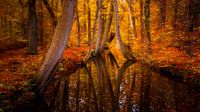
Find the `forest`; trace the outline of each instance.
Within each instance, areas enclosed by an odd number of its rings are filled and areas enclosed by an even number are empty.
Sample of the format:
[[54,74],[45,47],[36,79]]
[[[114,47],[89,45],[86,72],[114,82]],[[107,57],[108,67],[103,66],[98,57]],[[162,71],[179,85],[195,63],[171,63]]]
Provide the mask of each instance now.
[[200,112],[200,0],[0,0],[0,112]]

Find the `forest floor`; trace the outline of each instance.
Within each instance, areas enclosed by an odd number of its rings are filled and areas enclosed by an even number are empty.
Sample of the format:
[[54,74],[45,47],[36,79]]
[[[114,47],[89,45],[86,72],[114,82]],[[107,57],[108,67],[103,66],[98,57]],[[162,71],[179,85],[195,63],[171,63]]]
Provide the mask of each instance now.
[[[188,81],[200,85],[200,31],[192,33],[175,32],[175,33],[170,31],[166,31],[162,33],[161,32],[162,36],[160,33],[152,33],[152,54],[145,61],[148,65],[152,67],[161,72],[167,72],[167,74],[171,73],[172,77],[175,76],[179,76],[186,82]],[[133,46],[132,50],[136,52],[137,55],[140,55],[137,57],[144,59],[144,57],[139,57],[142,56],[141,51],[141,46],[134,45],[136,46]]]
[[[2,108],[7,109],[11,109],[17,107],[21,104],[25,104],[32,100],[33,97],[34,99],[34,93],[32,89],[34,83],[33,82],[36,76],[36,71],[38,71],[39,67],[41,64],[44,58],[46,51],[40,47],[38,51],[39,51],[37,55],[28,55],[27,52],[26,48],[21,48],[19,49],[14,49],[3,51],[0,55],[0,109]],[[81,64],[81,62],[83,58],[86,54],[88,48],[84,46],[83,46],[79,48],[78,47],[74,47],[66,50],[64,53],[63,60],[61,61],[63,66],[59,66],[57,72],[58,70],[58,74],[61,72],[67,71],[67,73],[73,73]]]
[[[188,33],[176,32],[176,34],[171,33],[173,34],[166,33],[163,35],[161,35],[159,36],[160,40],[159,39],[153,43],[152,50],[153,48],[153,53],[152,55],[154,63],[155,64],[161,68],[167,69],[173,73],[173,72],[178,75],[182,75],[180,76],[183,77],[185,81],[191,81],[194,83],[200,84],[200,31],[198,32],[192,33]],[[170,36],[172,38],[170,38],[166,36]],[[163,39],[161,38],[167,38],[165,39],[161,40]]]

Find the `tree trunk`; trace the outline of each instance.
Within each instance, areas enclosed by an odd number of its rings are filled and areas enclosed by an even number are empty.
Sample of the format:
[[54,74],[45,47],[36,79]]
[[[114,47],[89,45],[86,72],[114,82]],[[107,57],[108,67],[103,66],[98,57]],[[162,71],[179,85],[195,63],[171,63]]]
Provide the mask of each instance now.
[[35,9],[36,1],[34,0],[30,0],[29,5],[29,46],[28,53],[31,54],[36,54],[37,52],[37,27],[36,23],[37,25],[36,20],[36,7]]
[[177,19],[178,15],[177,17],[178,10],[178,6],[179,0],[174,0],[173,7],[174,12],[173,13],[173,22],[172,20],[173,29],[176,30],[177,28],[177,23],[176,25]]
[[[94,42],[96,31],[96,27],[98,16],[98,10],[100,9],[96,8],[95,20],[93,25],[93,29],[92,38],[90,43],[90,47],[86,56],[86,58],[85,56],[83,60],[85,61],[83,62],[87,62],[90,57],[92,50],[92,49]],[[97,5],[98,7],[98,4]]]
[[49,82],[53,76],[55,72],[60,59],[62,56],[65,49],[66,43],[67,43],[70,36],[70,33],[71,31],[76,9],[77,0],[64,0],[64,1],[61,17],[57,26],[49,49],[47,53],[44,61],[38,73],[39,76],[38,77],[39,95],[40,95],[43,93],[47,86]]
[[116,37],[116,41],[121,52],[126,59],[128,59],[132,60],[133,58],[133,57],[130,51],[129,52],[129,48],[127,46],[126,47],[122,41],[120,31],[119,20],[118,9],[118,5],[117,0],[113,0],[114,4],[115,19],[115,29]]
[[90,45],[91,39],[91,18],[90,9],[89,0],[85,1],[87,2],[87,16],[88,26],[87,30],[88,28],[88,45]]
[[57,19],[54,13],[47,0],[43,0],[43,2],[45,5],[52,19],[54,27],[56,27],[57,23]]
[[76,17],[77,25],[76,23],[77,36],[77,45],[79,48],[80,44],[80,35],[81,37],[80,32],[80,25],[79,18],[78,9],[76,9]]
[[194,29],[197,24],[198,26],[199,16],[200,10],[199,12],[200,7],[199,9],[200,5],[199,7],[200,3],[198,1],[194,0],[188,0],[186,6],[186,16],[187,20],[186,29],[187,32],[193,32]]
[[140,25],[141,29],[140,27],[141,37],[141,43],[144,44],[144,35],[145,37],[144,31],[145,27],[144,22],[144,5],[143,0],[140,0],[140,21],[141,27]]
[[43,35],[44,32],[43,31],[44,27],[43,29],[43,13],[42,0],[39,0],[39,9],[40,7],[39,11],[39,15],[38,22],[39,20],[38,30],[38,34],[40,42],[40,45],[44,45],[45,43]]
[[128,4],[129,17],[131,26],[132,28],[133,38],[137,38],[137,35],[135,21],[135,17],[133,15],[133,10],[131,4],[132,6],[132,4],[131,0],[126,0]]
[[98,34],[96,42],[96,46],[95,53],[98,53],[100,45],[102,34],[102,19],[101,15],[102,11],[102,0],[98,0]]
[[159,0],[158,2],[159,6],[158,4],[159,8],[159,27],[160,29],[164,29],[165,27],[166,13],[166,0]]
[[147,49],[147,53],[150,54],[151,54],[152,50],[151,49],[151,43],[150,28],[150,0],[145,0],[145,7],[144,5],[145,11],[145,36]]
[[113,3],[111,2],[110,10],[108,19],[106,23],[105,33],[104,33],[102,42],[100,48],[100,52],[102,52],[105,46],[108,39],[109,31],[110,33],[110,28],[112,23],[113,13]]

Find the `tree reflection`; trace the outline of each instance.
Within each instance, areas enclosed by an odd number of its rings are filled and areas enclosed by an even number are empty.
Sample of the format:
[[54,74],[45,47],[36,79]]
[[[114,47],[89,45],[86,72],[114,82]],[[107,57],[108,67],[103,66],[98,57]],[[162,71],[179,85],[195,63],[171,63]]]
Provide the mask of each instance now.
[[[182,111],[187,110],[184,108],[189,108],[194,107],[193,111],[198,107],[198,95],[194,96],[191,95],[199,92],[189,90],[190,87],[184,85],[177,82],[174,82],[167,78],[159,75],[154,72],[146,65],[142,63],[135,63],[135,61],[128,60],[121,64],[119,64],[112,53],[108,52],[103,55],[98,55],[92,58],[85,64],[73,74],[54,80],[54,86],[52,95],[50,99],[49,107],[51,107],[51,111],[58,111],[60,112],[73,111],[80,112],[78,111],[95,112],[117,112],[121,111],[132,112],[136,112],[169,111]],[[197,104],[192,103],[185,105],[188,107],[184,107],[184,104],[189,102],[192,98],[196,98],[196,100],[193,99]],[[185,100],[182,99],[185,97]]]
[[140,111],[143,112],[149,112],[150,110],[150,96],[151,80],[151,75],[152,75],[150,70],[143,64],[142,63],[141,72],[141,83],[140,98]]

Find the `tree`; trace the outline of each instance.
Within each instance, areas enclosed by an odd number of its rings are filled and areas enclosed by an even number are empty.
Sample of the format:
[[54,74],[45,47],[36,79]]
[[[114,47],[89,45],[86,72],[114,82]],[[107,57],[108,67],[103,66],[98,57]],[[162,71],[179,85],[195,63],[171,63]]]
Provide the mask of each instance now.
[[185,13],[186,11],[186,16],[187,20],[185,21],[187,22],[186,27],[186,31],[189,32],[193,32],[194,28],[199,25],[198,24],[198,23],[200,19],[200,15],[199,17],[200,13],[199,15],[200,11],[199,12],[200,8],[200,2],[197,0],[188,0],[186,4],[186,9]]
[[76,19],[77,23],[76,23],[77,37],[77,45],[79,48],[80,44],[80,35],[81,37],[80,32],[80,25],[79,18],[78,9],[76,9]]
[[95,53],[98,53],[100,45],[101,39],[103,33],[102,28],[102,16],[101,18],[102,12],[102,0],[98,0],[98,7],[97,5],[98,9],[98,35],[96,41],[96,46]]
[[176,30],[177,26],[177,20],[178,14],[177,16],[178,11],[177,13],[178,8],[179,0],[174,0],[173,7],[173,22],[172,20],[173,29]]
[[[54,13],[47,0],[43,0],[43,2],[47,9],[52,19],[52,21],[55,28],[57,24],[57,19]],[[63,1],[62,0],[62,2],[63,2]]]
[[126,59],[128,59],[132,60],[133,58],[133,57],[128,47],[124,45],[123,40],[122,42],[120,31],[119,20],[118,9],[118,5],[117,0],[113,0],[114,4],[115,19],[115,26],[116,40],[118,46],[121,52]]
[[31,54],[36,54],[37,52],[37,30],[36,15],[36,9],[35,4],[36,6],[36,0],[30,0],[29,3],[29,46],[28,53]]
[[138,1],[140,2],[140,26],[141,40],[142,45],[144,42],[144,35],[145,37],[144,30],[145,29],[144,22],[144,5],[143,0]]
[[40,68],[39,72],[38,73],[38,80],[37,78],[38,86],[38,90],[39,88],[38,94],[41,95],[43,95],[42,94],[48,85],[49,82],[53,76],[55,72],[59,62],[62,56],[67,42],[70,36],[70,34],[72,27],[73,22],[76,10],[76,8],[77,0],[66,0],[62,1],[64,2],[63,4],[61,17],[57,26],[55,32],[53,36],[53,40],[52,41],[49,49],[47,53],[44,61]]
[[131,4],[132,6],[132,0],[126,0],[128,4],[129,17],[131,26],[132,28],[133,37],[136,38],[137,38],[137,35],[135,21],[135,17],[133,15],[133,10]]
[[38,34],[40,41],[41,46],[42,45],[46,44],[45,43],[43,35],[44,31],[43,22],[43,9],[42,0],[37,1],[39,2],[39,6],[40,10],[39,8],[39,12],[38,16],[39,14],[38,23],[39,23],[38,26]]
[[166,13],[166,0],[159,0],[158,2],[159,6],[158,4],[159,10],[159,27],[160,29],[164,29],[165,27]]
[[[92,53],[92,49],[94,42],[96,31],[97,22],[98,16],[98,10],[99,10],[97,6],[95,14],[95,19],[93,25],[93,29],[92,38],[90,42],[90,47],[87,54],[83,60],[85,61],[83,62],[87,62],[90,57]],[[98,7],[98,2],[96,2],[96,3]]]
[[88,32],[87,31],[88,34],[88,45],[90,45],[91,39],[91,18],[90,9],[89,0],[86,0],[87,6],[87,16],[88,28],[87,26]]
[[150,27],[150,0],[145,0],[145,7],[144,5],[145,11],[145,37],[147,49],[147,53],[149,53],[150,55],[151,51],[151,42]]
[[105,46],[108,39],[108,37],[110,30],[112,22],[113,14],[113,4],[111,1],[110,11],[109,9],[109,13],[108,17],[109,15],[107,22],[106,23],[105,32],[103,36],[103,39],[101,44],[100,49],[99,51],[102,52]]

